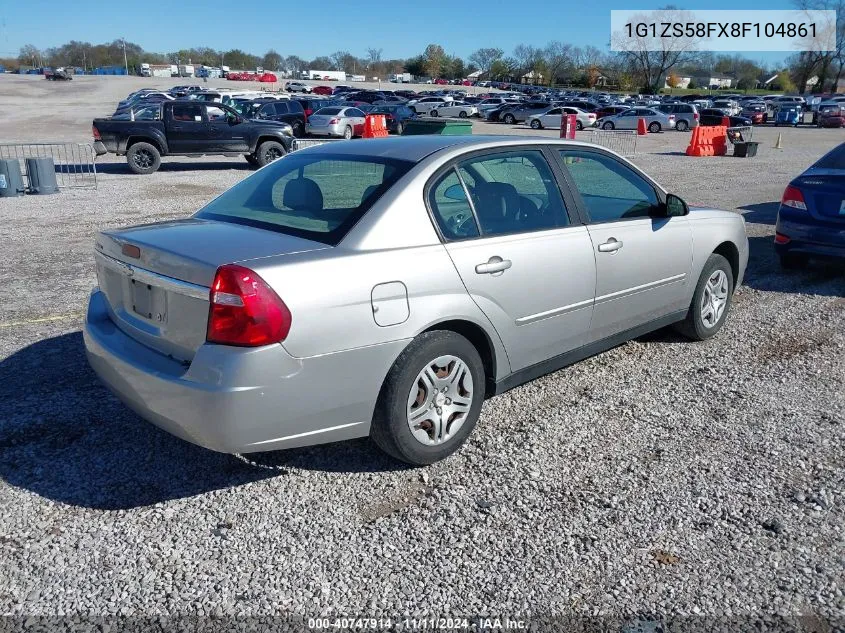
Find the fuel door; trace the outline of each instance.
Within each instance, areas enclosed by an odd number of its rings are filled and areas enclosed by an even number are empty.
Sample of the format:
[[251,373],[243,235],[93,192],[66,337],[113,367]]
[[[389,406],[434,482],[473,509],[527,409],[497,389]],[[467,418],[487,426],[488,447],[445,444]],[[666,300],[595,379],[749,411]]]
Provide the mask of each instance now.
[[371,291],[371,305],[374,319],[377,325],[384,327],[400,324],[409,318],[409,308],[407,288],[401,281],[377,284]]

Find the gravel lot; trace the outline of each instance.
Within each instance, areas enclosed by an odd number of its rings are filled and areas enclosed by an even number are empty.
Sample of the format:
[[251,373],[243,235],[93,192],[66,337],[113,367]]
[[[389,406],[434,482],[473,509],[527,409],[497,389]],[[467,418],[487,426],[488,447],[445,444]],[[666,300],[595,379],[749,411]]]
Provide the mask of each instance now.
[[[102,161],[98,189],[0,202],[0,614],[152,615],[267,614],[400,616],[404,614],[579,616],[726,616],[738,624],[769,613],[843,622],[845,551],[845,272],[841,266],[817,264],[806,272],[783,274],[770,249],[777,203],[787,181],[844,138],[843,130],[758,128],[753,137],[762,142],[757,159],[689,158],[682,154],[689,134],[667,133],[642,138],[635,162],[689,202],[714,205],[746,214],[752,257],[726,326],[716,339],[693,345],[666,331],[648,336],[487,401],[475,433],[458,455],[427,469],[410,469],[389,460],[366,440],[262,455],[256,458],[281,470],[262,470],[179,441],[132,415],[97,382],[84,357],[78,321],[94,279],[91,253],[94,234],[99,229],[186,216],[250,172],[245,161],[232,159],[170,160],[152,177],[131,176],[122,160]],[[0,76],[1,139],[88,141],[91,118],[145,80],[101,77],[64,84]],[[475,133],[531,133],[524,128],[475,123]],[[772,149],[778,133],[783,133],[784,150]]]

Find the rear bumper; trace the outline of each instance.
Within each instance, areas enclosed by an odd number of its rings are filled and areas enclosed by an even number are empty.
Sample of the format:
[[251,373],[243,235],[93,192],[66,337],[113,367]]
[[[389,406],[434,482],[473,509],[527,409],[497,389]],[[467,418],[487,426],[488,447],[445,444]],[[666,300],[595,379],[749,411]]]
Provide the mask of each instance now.
[[805,224],[787,220],[779,217],[776,227],[776,232],[788,237],[790,241],[785,244],[775,244],[776,253],[782,254],[790,252],[821,256],[826,257],[845,258],[845,221],[838,227],[834,227],[822,225]]
[[386,373],[408,341],[399,341],[305,359],[291,357],[280,344],[258,348],[240,348],[207,344],[201,345],[189,367],[142,345],[122,332],[109,318],[104,295],[96,289],[91,295],[83,333],[89,363],[102,381],[131,409],[144,419],[182,439],[212,450],[229,453],[254,452],[297,447],[367,436],[376,400]]
[[313,126],[310,124],[306,124],[306,133],[318,136],[322,136],[343,137],[346,126],[333,125],[327,126]]

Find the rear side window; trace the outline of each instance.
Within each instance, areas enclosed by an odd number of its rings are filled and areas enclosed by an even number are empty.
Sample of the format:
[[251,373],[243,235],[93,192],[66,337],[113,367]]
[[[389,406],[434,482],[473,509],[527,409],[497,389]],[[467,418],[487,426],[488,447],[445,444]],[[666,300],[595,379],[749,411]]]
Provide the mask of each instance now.
[[582,198],[591,222],[598,223],[637,218],[648,217],[653,213],[659,202],[655,191],[651,184],[631,169],[613,158],[593,152],[574,150],[561,150],[561,155],[564,160],[565,166]]
[[429,201],[434,217],[444,237],[450,240],[458,240],[479,236],[478,228],[470,204],[463,186],[454,168],[443,175],[429,191]]
[[313,154],[293,154],[276,161],[228,190],[197,213],[196,217],[247,225],[299,236],[329,244],[337,244],[382,194],[410,169],[413,163],[375,157],[353,157],[345,155]]
[[295,101],[291,101],[287,103],[290,113],[296,114],[300,114],[304,113],[303,107],[299,102]]
[[203,109],[203,105],[186,103],[184,104],[174,104],[172,108],[172,119],[176,121],[183,121],[198,122],[202,120]]
[[289,108],[287,102],[279,101],[274,104],[275,112],[278,116],[279,115],[289,114]]
[[813,166],[818,168],[833,169],[845,169],[845,142],[824,156]]

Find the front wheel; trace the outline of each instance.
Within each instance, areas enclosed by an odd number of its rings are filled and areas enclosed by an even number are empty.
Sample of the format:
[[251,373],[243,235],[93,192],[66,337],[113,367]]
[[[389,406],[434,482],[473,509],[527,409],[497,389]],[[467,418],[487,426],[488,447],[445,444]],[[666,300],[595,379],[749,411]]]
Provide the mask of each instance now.
[[154,145],[144,142],[139,142],[132,145],[127,152],[126,156],[129,168],[133,173],[141,175],[147,175],[155,172],[160,167],[161,161],[161,157],[159,151]]
[[430,116],[434,117],[438,117],[439,115],[438,111],[435,109],[430,112]]
[[541,122],[537,119],[533,119],[530,124],[530,127],[535,130],[538,130],[542,128],[542,126]]
[[648,131],[651,133],[659,133],[661,130],[661,124],[655,121],[651,123],[648,127]]
[[347,140],[352,139],[353,135],[353,131],[351,126],[347,126],[344,131],[343,138]]
[[274,141],[264,141],[258,148],[256,155],[257,165],[262,167],[282,157],[286,154],[284,147],[281,143]]
[[503,123],[511,125],[516,123],[516,120],[514,116],[510,114],[506,114],[503,119]]
[[608,121],[603,124],[602,129],[607,130],[613,130],[615,127],[613,122]]
[[450,331],[425,332],[413,340],[397,359],[386,378],[377,403],[372,423],[371,437],[382,450],[399,460],[415,465],[427,465],[443,459],[458,449],[472,432],[480,413],[485,391],[485,374],[481,357],[476,349],[465,337]]
[[579,131],[583,130],[583,125],[580,121],[576,121],[576,130]]
[[402,135],[404,128],[403,124],[400,121],[396,126],[396,134],[398,135]]
[[462,111],[459,112],[459,118],[467,118],[468,115],[467,112],[462,110]]
[[679,332],[693,340],[702,341],[715,335],[723,326],[728,314],[733,294],[733,274],[730,264],[724,256],[713,252],[706,262],[698,281],[686,319],[676,326]]
[[298,138],[302,138],[305,134],[304,125],[300,122],[296,120],[292,126],[293,135]]

